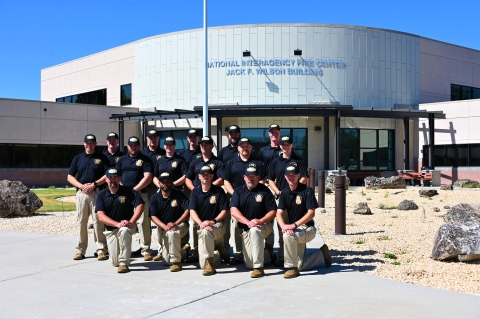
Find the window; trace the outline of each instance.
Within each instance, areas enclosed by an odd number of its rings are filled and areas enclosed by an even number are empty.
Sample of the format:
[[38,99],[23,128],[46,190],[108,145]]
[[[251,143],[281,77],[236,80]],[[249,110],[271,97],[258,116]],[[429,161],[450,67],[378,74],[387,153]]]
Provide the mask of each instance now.
[[14,165],[14,145],[12,144],[0,144],[0,168],[4,168],[13,167]]
[[121,101],[120,106],[129,105],[133,104],[131,102],[132,96],[131,89],[132,85],[130,84],[124,84],[126,85],[121,85]]
[[[453,144],[449,145],[434,145],[434,166],[451,166],[455,167],[470,166],[480,166],[480,144]],[[428,166],[429,158],[429,145],[423,145],[423,166]]]
[[55,102],[70,103],[94,104],[97,105],[106,105],[106,89],[100,89],[102,90],[98,90],[69,96],[57,98]]
[[34,168],[39,167],[39,145],[21,145],[17,144],[15,147],[15,167],[20,168]]
[[342,169],[355,171],[356,170],[394,170],[394,130],[360,129],[340,129],[340,148]]
[[480,88],[471,87],[467,86],[459,85],[455,84],[451,84],[451,100],[453,101],[460,100],[479,99],[480,97]]

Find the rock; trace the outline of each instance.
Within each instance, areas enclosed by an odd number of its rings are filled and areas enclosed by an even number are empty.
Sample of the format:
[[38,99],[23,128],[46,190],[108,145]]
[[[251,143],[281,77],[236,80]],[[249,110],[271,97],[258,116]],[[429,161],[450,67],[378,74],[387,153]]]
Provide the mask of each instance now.
[[422,197],[431,197],[435,195],[438,195],[438,192],[435,190],[419,190],[419,195]]
[[440,189],[441,190],[453,190],[453,186],[450,184],[441,184]]
[[444,216],[444,222],[451,224],[464,224],[469,222],[478,223],[480,224],[480,214],[479,210],[465,203],[460,204],[456,205],[449,210]]
[[453,185],[454,189],[455,187],[462,188],[477,188],[480,183],[476,181],[468,179],[458,179]]
[[[335,175],[329,175],[325,180],[325,189],[326,193],[331,193],[335,191]],[[350,185],[350,179],[347,177],[345,177],[345,190],[348,190]]]
[[395,176],[389,177],[389,178],[369,176],[364,179],[366,189],[371,189],[376,188],[381,189],[406,189],[406,183],[403,177]]
[[436,207],[434,207],[433,210],[435,212],[440,212],[440,208]]
[[39,199],[35,193],[31,192],[29,188],[19,181],[12,181],[4,180],[0,182],[0,217],[5,217],[10,215],[25,216],[31,215],[38,209],[43,206],[43,202]]
[[443,261],[448,260],[454,260],[458,259],[459,261],[464,262],[476,260],[480,260],[480,223],[474,223],[470,222],[462,225],[454,224],[446,224],[441,226],[436,235],[434,241],[434,245],[431,257],[435,260]]
[[353,212],[354,214],[371,215],[372,213],[366,202],[362,202],[358,203],[357,207]]
[[446,209],[450,209],[450,206],[447,205],[442,208]]
[[418,207],[413,201],[407,200],[402,200],[404,201],[400,202],[397,208],[397,209],[402,210],[417,210],[418,208]]

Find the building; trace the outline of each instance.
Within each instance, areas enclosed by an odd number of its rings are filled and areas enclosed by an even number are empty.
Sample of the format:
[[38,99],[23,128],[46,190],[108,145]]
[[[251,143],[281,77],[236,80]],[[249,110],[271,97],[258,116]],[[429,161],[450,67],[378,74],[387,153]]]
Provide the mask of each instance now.
[[[225,128],[233,124],[241,125],[243,135],[253,139],[257,147],[266,143],[266,129],[270,123],[279,123],[283,134],[293,134],[296,151],[306,158],[309,166],[318,170],[341,168],[351,171],[378,172],[384,176],[396,174],[399,169],[418,169],[423,166],[434,166],[441,171],[443,184],[464,176],[480,180],[480,134],[474,123],[480,123],[480,51],[397,31],[355,26],[312,24],[271,24],[265,25],[244,25],[209,28],[208,87],[212,137],[217,140],[217,148],[227,143]],[[41,100],[55,102],[66,107],[73,103],[89,103],[120,107],[134,107],[141,113],[133,116],[128,109],[116,109],[112,119],[120,123],[135,123],[144,132],[146,128],[154,127],[162,131],[163,137],[172,135],[181,141],[189,127],[202,128],[201,110],[197,108],[203,104],[203,30],[197,29],[154,36],[45,69],[41,73]],[[441,144],[445,153],[455,149],[454,161],[441,161]],[[444,132],[452,127],[450,136]],[[427,151],[436,155],[425,157]],[[1,143],[13,143],[2,138]],[[437,131],[434,125],[441,125]]]

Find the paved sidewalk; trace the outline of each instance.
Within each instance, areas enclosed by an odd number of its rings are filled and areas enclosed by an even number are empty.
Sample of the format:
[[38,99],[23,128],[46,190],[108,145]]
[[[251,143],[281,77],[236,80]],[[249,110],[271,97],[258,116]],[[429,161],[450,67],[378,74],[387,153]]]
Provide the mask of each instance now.
[[[0,232],[0,318],[182,318],[191,317],[224,318],[273,318],[299,317],[320,318],[480,318],[480,297],[450,292],[402,283],[365,274],[334,265],[330,268],[305,272],[298,278],[287,280],[283,278],[283,270],[270,267],[266,268],[266,277],[252,280],[242,264],[237,267],[222,265],[215,276],[203,277],[200,269],[188,264],[180,273],[172,273],[158,262],[144,262],[142,258],[135,258],[128,274],[118,274],[109,261],[98,261],[93,256],[91,241],[86,260],[73,261],[75,240],[73,236],[46,235],[26,233]],[[315,242],[310,246],[318,247]]]

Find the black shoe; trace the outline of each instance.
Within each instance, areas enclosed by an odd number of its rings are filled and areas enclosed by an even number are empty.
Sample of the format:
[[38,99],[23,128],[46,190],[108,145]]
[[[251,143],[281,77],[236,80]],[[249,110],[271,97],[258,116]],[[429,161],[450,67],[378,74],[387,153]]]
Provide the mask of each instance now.
[[324,257],[325,263],[327,268],[329,268],[332,264],[332,258],[329,251],[328,247],[325,243],[320,249],[321,250]]
[[275,262],[275,266],[278,267],[284,267],[284,259],[279,259]]
[[192,263],[199,262],[199,261],[198,257],[193,256],[189,256],[186,258],[186,262],[188,263]]
[[219,245],[215,247],[217,251],[218,251],[221,258],[225,263],[229,263],[230,261],[230,255],[226,248],[222,245]]
[[243,264],[244,262],[244,261],[234,257],[234,258],[231,259],[229,263],[229,265],[236,265]]
[[132,255],[135,256],[140,256],[138,257],[142,256],[141,249],[140,247],[138,250],[132,252]]
[[265,247],[269,253],[271,261],[272,266],[273,265],[276,265],[277,257],[274,251],[273,246],[267,244],[266,246],[265,244]]

